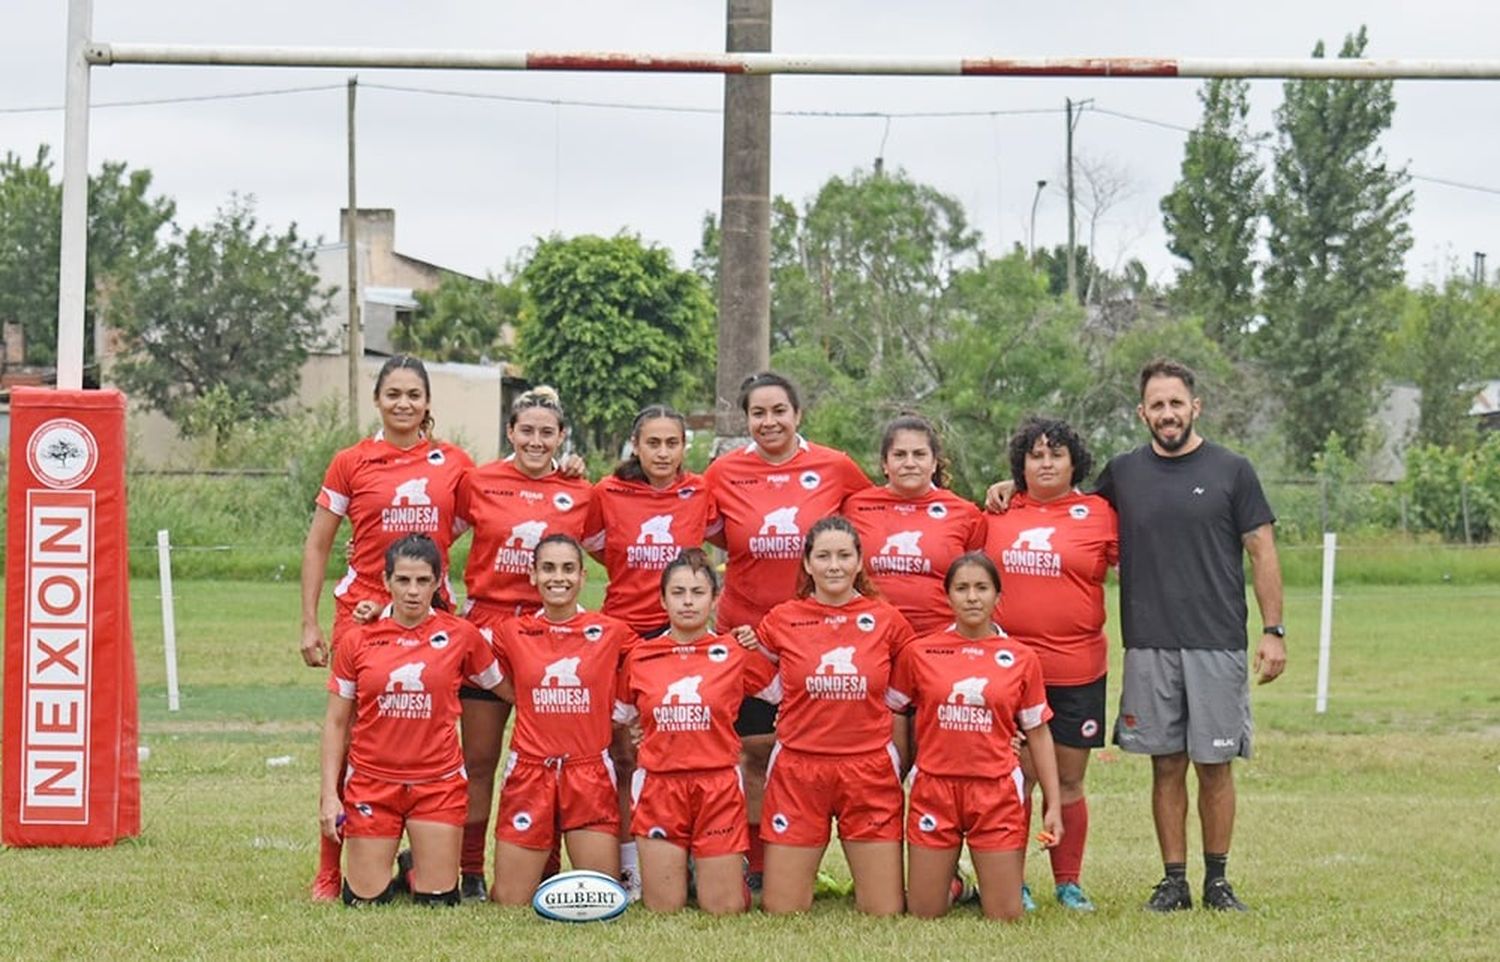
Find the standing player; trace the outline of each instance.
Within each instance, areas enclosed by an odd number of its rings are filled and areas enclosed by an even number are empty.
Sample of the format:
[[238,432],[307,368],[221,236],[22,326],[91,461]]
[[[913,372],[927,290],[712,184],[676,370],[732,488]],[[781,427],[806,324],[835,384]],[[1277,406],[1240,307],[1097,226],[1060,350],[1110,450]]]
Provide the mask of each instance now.
[[947,490],[941,442],[931,423],[920,416],[904,415],[887,423],[881,439],[881,464],[888,483],[882,487],[872,487],[850,496],[843,509],[870,550],[865,561],[882,596],[898,608],[919,634],[937,631],[952,620],[943,585],[948,565],[954,558],[983,544],[985,521],[977,507]]
[[[329,653],[319,622],[318,609],[332,545],[345,517],[351,522],[353,547],[347,573],[334,588],[335,610],[332,638],[334,648],[356,624],[352,613],[361,600],[383,608],[389,596],[382,576],[386,548],[406,534],[423,533],[434,539],[443,561],[457,530],[454,507],[459,480],[473,462],[461,448],[433,438],[429,376],[420,360],[407,354],[390,357],[377,373],[374,396],[382,427],[375,435],[337,453],[326,471],[305,544],[301,571],[302,633],[300,655],[309,667],[327,666]],[[323,835],[318,868],[311,890],[314,900],[329,901],[340,898],[340,849],[337,837]]]
[[[724,531],[711,540],[729,553],[724,590],[716,623],[722,628],[756,625],[772,607],[795,596],[801,565],[803,535],[815,521],[839,511],[847,497],[871,484],[847,454],[807,441],[798,433],[802,412],[797,390],[789,380],[770,371],[748,377],[740,386],[739,405],[746,416],[752,444],[723,455],[710,465],[704,477],[724,522]],[[743,745],[742,759],[751,831],[750,873],[752,888],[758,884],[762,865],[759,826],[769,753],[775,741],[775,710],[761,699],[747,699],[735,724]]]
[[384,576],[391,602],[383,618],[345,632],[335,650],[321,750],[320,827],[325,838],[347,837],[348,871],[341,890],[345,903],[352,906],[389,901],[392,866],[403,828],[411,840],[412,865],[407,881],[417,903],[457,905],[461,828],[466,812],[466,785],[455,725],[459,713],[457,691],[461,681],[498,692],[501,674],[489,646],[467,622],[432,607],[443,575],[440,550],[432,539],[420,534],[400,538],[385,551]]
[[887,711],[886,691],[893,658],[913,636],[910,626],[894,607],[875,597],[863,569],[859,537],[847,518],[831,515],[809,529],[803,549],[803,574],[796,599],[774,607],[755,630],[755,638],[778,663],[779,703],[783,706],[768,774],[762,828],[766,855],[761,908],[770,913],[800,912],[811,908],[815,878],[830,836],[830,819],[837,819],[839,836],[853,877],[856,908],[872,915],[894,915],[903,910],[900,753],[908,741],[907,717]]
[[[1186,872],[1187,769],[1196,769],[1205,867],[1203,905],[1217,910],[1246,911],[1225,877],[1236,802],[1231,764],[1235,757],[1250,757],[1252,732],[1248,686],[1252,668],[1262,684],[1278,678],[1285,666],[1281,576],[1274,541],[1274,516],[1249,460],[1199,436],[1193,425],[1201,410],[1193,372],[1179,363],[1158,359],[1141,370],[1139,416],[1150,432],[1151,442],[1111,460],[1100,475],[1098,492],[1113,504],[1119,516],[1122,631],[1125,645],[1122,692],[1114,739],[1125,751],[1152,755],[1152,810],[1165,873],[1146,906],[1156,912],[1192,907]],[[1247,664],[1246,605],[1243,555],[1249,554],[1263,626],[1252,665]]]
[[[661,602],[661,572],[687,547],[701,546],[708,534],[717,534],[721,524],[701,476],[682,470],[686,446],[686,421],[680,413],[663,405],[650,405],[639,413],[631,430],[631,455],[595,485],[582,540],[591,555],[604,565],[609,578],[602,612],[623,621],[642,638],[653,638],[668,630]],[[636,842],[629,833],[631,804],[628,787],[635,762],[629,739],[620,742],[615,761],[621,784],[622,880],[633,898],[640,897],[641,884]]]
[[895,713],[915,708],[916,763],[911,774],[911,796],[906,831],[909,853],[908,901],[911,913],[928,919],[946,913],[961,847],[966,841],[979,879],[981,906],[986,917],[1013,920],[1022,914],[1021,888],[1028,828],[1022,805],[1023,777],[1011,742],[1018,730],[1025,731],[1044,794],[1044,827],[1054,837],[1067,838],[1058,807],[1058,783],[1041,672],[1037,656],[1002,633],[991,621],[1001,586],[998,571],[981,552],[962,555],[947,569],[946,586],[955,620],[948,629],[916,640],[898,653],[886,701]]
[[569,535],[550,534],[534,547],[533,582],[542,599],[541,611],[504,622],[495,633],[494,646],[505,683],[513,689],[516,718],[497,811],[494,900],[504,905],[527,904],[536,888],[559,837],[566,843],[572,866],[619,877],[619,818],[617,784],[609,751],[612,738],[612,716],[622,658],[639,639],[621,621],[580,609],[577,601],[585,579],[583,548]]
[[731,635],[714,635],[708,628],[720,587],[717,574],[701,549],[688,548],[669,563],[660,580],[660,601],[671,621],[667,634],[641,643],[626,658],[616,721],[640,721],[644,732],[631,790],[634,802],[632,829],[639,846],[646,907],[654,911],[672,912],[687,904],[689,854],[692,858],[699,907],[713,914],[737,913],[746,910],[742,858],[749,846],[743,785],[737,766],[739,743],[732,725],[746,694],[771,695],[777,669],[770,660],[737,644]]
[[[1088,828],[1088,809],[1083,787],[1091,750],[1104,744],[1108,642],[1103,630],[1105,619],[1104,586],[1107,571],[1119,560],[1116,513],[1105,499],[1077,489],[1092,469],[1092,457],[1082,439],[1065,421],[1033,418],[1023,423],[1010,441],[1009,454],[1016,493],[1004,514],[989,515],[985,552],[999,567],[1006,585],[996,617],[1010,637],[1039,656],[1051,713],[1049,728],[1055,746],[1061,793],[1062,841],[1049,850],[1058,903],[1072,910],[1091,911],[1094,907],[1081,888],[1080,879]],[[1021,759],[1029,777],[1034,774],[1025,750]],[[1029,825],[1031,784],[1024,794]]]
[[[456,510],[475,529],[465,574],[467,598],[462,614],[493,639],[501,625],[523,612],[535,611],[542,600],[532,579],[535,546],[545,537],[557,534],[581,538],[593,491],[585,478],[573,476],[559,469],[557,458],[567,434],[565,414],[554,389],[540,385],[520,395],[512,404],[506,433],[514,453],[470,471],[459,488]],[[482,690],[466,687],[461,690],[463,756],[469,777],[469,817],[464,829],[462,890],[465,898],[481,899],[485,896],[484,857],[496,769],[510,706]]]

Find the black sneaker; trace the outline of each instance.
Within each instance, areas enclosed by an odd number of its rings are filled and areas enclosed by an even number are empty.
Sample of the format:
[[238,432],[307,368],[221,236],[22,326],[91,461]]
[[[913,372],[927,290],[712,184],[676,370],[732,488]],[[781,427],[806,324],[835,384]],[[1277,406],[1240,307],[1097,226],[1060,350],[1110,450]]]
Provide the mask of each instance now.
[[1168,876],[1158,882],[1145,906],[1146,910],[1162,913],[1193,908],[1189,886],[1185,878],[1175,878]]
[[1202,907],[1222,911],[1247,912],[1249,908],[1236,897],[1228,880],[1224,878],[1220,878],[1206,884],[1203,891],[1202,900]]
[[410,894],[410,874],[412,870],[413,862],[411,850],[405,849],[399,852],[396,859],[396,870],[388,890],[395,894]]
[[460,891],[460,897],[462,901],[488,901],[488,892],[485,877],[481,874],[466,873],[461,876]]

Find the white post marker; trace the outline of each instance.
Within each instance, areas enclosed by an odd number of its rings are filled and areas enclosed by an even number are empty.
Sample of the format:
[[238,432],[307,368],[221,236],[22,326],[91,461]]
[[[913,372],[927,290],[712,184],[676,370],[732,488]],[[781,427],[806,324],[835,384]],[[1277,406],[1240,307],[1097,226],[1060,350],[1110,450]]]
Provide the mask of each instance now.
[[1316,713],[1321,714],[1327,711],[1334,589],[1334,579],[1337,535],[1333,532],[1324,532],[1323,548],[1322,588],[1316,702]]
[[175,629],[175,618],[170,555],[169,530],[160,529],[157,536],[165,660],[168,695],[168,711],[175,712],[180,710]]

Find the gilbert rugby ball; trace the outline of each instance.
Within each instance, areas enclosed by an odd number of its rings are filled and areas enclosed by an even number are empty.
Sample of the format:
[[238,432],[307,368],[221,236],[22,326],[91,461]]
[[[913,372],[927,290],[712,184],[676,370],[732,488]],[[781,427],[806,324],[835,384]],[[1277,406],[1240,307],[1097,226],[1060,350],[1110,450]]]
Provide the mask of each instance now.
[[532,906],[537,914],[548,920],[568,922],[604,921],[618,917],[628,908],[629,899],[626,891],[619,881],[603,873],[585,870],[563,871],[546,879],[538,887],[532,898]]

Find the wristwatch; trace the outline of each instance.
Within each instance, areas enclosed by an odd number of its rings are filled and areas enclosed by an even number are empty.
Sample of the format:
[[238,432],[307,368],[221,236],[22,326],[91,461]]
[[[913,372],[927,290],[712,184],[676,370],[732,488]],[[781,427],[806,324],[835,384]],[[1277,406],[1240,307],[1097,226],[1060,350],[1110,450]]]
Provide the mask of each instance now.
[[1279,638],[1286,638],[1286,629],[1284,625],[1280,624],[1263,626],[1262,634],[1274,635]]

